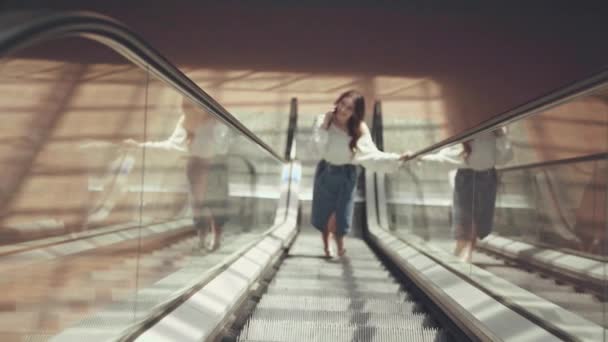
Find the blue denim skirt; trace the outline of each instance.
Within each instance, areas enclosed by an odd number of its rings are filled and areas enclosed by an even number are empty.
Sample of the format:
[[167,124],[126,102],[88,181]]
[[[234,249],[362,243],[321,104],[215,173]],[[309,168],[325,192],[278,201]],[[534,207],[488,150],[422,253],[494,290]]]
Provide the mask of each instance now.
[[333,165],[321,159],[316,168],[314,180],[312,205],[311,220],[312,225],[317,229],[322,232],[326,229],[328,220],[332,213],[335,213],[337,226],[336,233],[342,235],[347,234],[352,223],[352,219],[354,206],[354,195],[356,183],[356,167],[350,164],[342,165]]
[[[460,240],[468,240],[473,238],[475,233],[481,239],[485,238],[492,231],[497,189],[497,176],[495,168],[481,171],[469,169],[458,169],[455,178],[455,184],[453,198],[453,224],[454,238]],[[473,229],[474,224],[476,228],[476,233]]]

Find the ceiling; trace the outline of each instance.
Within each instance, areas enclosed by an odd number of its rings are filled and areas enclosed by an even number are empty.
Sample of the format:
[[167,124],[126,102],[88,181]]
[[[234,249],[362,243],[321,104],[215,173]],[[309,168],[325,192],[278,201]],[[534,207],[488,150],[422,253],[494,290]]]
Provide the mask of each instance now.
[[[5,1],[2,8],[44,8],[95,11],[112,17],[126,24],[180,68],[210,68],[220,70],[252,70],[262,72],[287,72],[340,75],[365,75],[431,79],[441,85],[450,112],[475,117],[478,122],[605,69],[608,61],[608,46],[605,42],[605,34],[608,30],[608,11],[603,7],[570,7],[559,1],[538,2],[536,7],[503,6],[496,7],[444,5],[436,1],[395,2],[391,1],[339,1],[329,4],[319,1],[256,1],[255,5],[244,1],[203,2],[183,1],[148,1],[138,6],[133,2],[107,0],[87,3],[71,0],[56,0],[51,3],[47,1]],[[98,47],[73,48],[52,46],[54,58],[91,62],[116,62],[116,56]],[[44,49],[30,51],[32,56],[49,53]]]

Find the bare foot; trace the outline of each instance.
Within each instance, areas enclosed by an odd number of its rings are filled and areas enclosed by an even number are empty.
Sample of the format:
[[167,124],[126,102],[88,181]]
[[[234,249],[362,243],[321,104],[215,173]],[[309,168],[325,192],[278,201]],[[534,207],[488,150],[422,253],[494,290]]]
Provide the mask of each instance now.
[[346,251],[346,250],[344,247],[342,250],[341,248],[338,252],[338,256],[341,257],[345,255]]
[[472,252],[469,250],[463,253],[459,256],[460,261],[467,263],[471,263],[472,259]]
[[221,235],[217,234],[215,234],[213,235],[213,239],[211,242],[209,246],[209,250],[211,251],[215,251],[220,248],[221,242]]

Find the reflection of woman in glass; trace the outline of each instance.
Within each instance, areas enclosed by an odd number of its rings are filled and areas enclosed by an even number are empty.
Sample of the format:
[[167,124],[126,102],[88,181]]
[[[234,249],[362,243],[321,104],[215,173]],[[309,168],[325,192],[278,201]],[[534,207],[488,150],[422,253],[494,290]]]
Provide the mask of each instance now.
[[[171,136],[166,141],[138,143],[129,139],[125,143],[142,147],[159,148],[188,154],[188,160],[186,170],[190,190],[192,214],[195,228],[199,238],[199,248],[206,248],[214,250],[220,247],[222,228],[227,219],[228,195],[228,174],[226,157],[228,146],[228,128],[201,108],[193,104],[188,99],[183,99],[182,104],[183,115],[179,119]],[[206,242],[208,231],[212,232],[213,238],[207,247]]]
[[454,254],[464,261],[470,262],[472,258],[472,252],[475,247],[478,238],[484,239],[492,230],[497,188],[497,178],[495,166],[508,162],[513,156],[511,146],[506,136],[506,128],[501,128],[494,131],[480,134],[460,145],[444,149],[436,154],[424,156],[420,159],[427,161],[436,161],[452,163],[461,166],[457,169],[454,182],[453,205],[453,227],[456,244]]
[[314,154],[322,158],[316,168],[313,191],[312,210],[311,221],[313,226],[322,232],[322,239],[324,247],[325,256],[330,257],[329,242],[330,237],[335,234],[339,257],[345,254],[343,237],[348,232],[352,219],[354,196],[354,191],[356,183],[356,169],[354,164],[359,164],[373,171],[393,171],[397,169],[406,155],[401,156],[393,153],[385,153],[378,150],[372,141],[369,129],[363,121],[365,108],[364,99],[362,95],[354,91],[347,91],[339,96],[335,103],[334,110],[318,117],[314,125],[312,137],[312,145]]

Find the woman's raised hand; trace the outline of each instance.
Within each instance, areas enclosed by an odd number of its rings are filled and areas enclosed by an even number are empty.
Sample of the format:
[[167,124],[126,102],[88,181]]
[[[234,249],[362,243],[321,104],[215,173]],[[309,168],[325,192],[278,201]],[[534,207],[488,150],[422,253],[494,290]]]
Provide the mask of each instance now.
[[324,122],[323,123],[322,128],[327,129],[329,129],[330,126],[335,112],[335,107],[333,110],[326,113],[324,118]]

